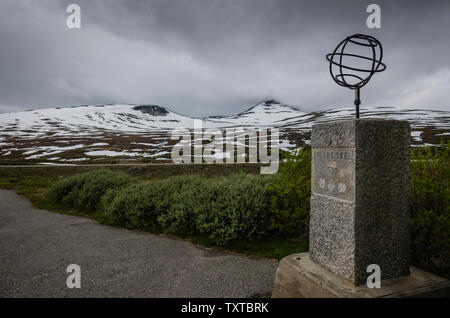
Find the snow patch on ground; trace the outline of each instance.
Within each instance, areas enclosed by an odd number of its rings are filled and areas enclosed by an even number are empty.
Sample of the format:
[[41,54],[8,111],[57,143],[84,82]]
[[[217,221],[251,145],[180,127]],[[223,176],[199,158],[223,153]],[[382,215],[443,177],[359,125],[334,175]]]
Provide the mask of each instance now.
[[104,156],[108,157],[125,156],[137,156],[142,154],[137,152],[133,152],[121,151],[122,152],[107,150],[99,150],[97,151],[90,151],[85,153],[86,155],[91,156]]
[[422,140],[420,136],[422,132],[420,131],[411,131],[411,135],[414,140],[417,141],[422,141]]
[[63,147],[53,146],[40,146],[35,149],[27,151],[27,152],[23,154],[31,154],[39,151],[43,151],[45,152],[26,157],[26,159],[36,159],[64,152],[70,150],[71,150],[82,148],[86,146],[82,145],[74,145],[72,146]]

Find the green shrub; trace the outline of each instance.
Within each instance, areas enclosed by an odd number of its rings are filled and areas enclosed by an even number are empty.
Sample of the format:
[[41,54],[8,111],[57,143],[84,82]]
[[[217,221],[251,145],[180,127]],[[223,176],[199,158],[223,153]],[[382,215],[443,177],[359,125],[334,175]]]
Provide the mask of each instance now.
[[129,184],[124,187],[119,189],[112,189],[107,191],[102,198],[100,206],[96,213],[98,220],[104,223],[112,225],[121,225],[127,227],[156,230],[156,214],[155,203],[158,199],[151,190],[151,188],[144,184]]
[[106,223],[116,225],[124,225],[130,227],[162,230],[167,233],[182,234],[203,234],[208,236],[217,244],[222,245],[232,240],[242,240],[251,241],[268,235],[270,231],[271,214],[268,208],[270,198],[269,189],[270,177],[239,175],[234,175],[228,178],[203,178],[199,176],[183,176],[173,177],[161,180],[154,180],[147,184],[131,184],[121,189],[108,191],[103,197],[101,205],[97,215],[100,220]]
[[309,226],[310,201],[311,191],[311,148],[307,147],[294,154],[284,153],[285,163],[280,167],[279,178],[277,181],[271,184],[270,189],[272,193],[270,203],[270,207],[273,214],[271,226],[278,234],[287,237],[308,236]]
[[443,142],[440,147],[423,147],[416,149],[412,152],[410,205],[411,215],[411,241],[412,263],[422,268],[428,269],[442,275],[450,278],[450,161],[449,150]]
[[67,206],[73,207],[82,211],[89,212],[94,212],[97,208],[100,201],[103,195],[107,190],[119,188],[131,182],[132,178],[123,172],[118,172],[105,169],[101,169],[77,175],[58,181],[49,188],[48,193],[49,200]]
[[195,232],[195,225],[197,214],[201,207],[204,203],[202,199],[206,196],[206,186],[211,180],[195,175],[191,176],[178,176],[152,182],[149,186],[153,187],[159,196],[163,198],[158,207],[159,212],[157,221],[159,226],[167,233],[171,233],[186,234]]
[[439,215],[433,211],[423,210],[414,217],[411,221],[411,240],[412,262],[419,267],[430,270],[447,277],[450,277],[450,218],[448,213]]
[[270,195],[270,190],[269,186],[274,177],[267,176],[240,175],[234,175],[214,184],[210,184],[207,190],[208,195],[204,199],[198,212],[197,224],[197,228],[200,233],[207,233],[216,243],[221,245],[233,240],[237,240],[254,241],[270,234],[271,212],[269,207]]
[[[50,186],[47,192],[47,196],[51,202],[62,203],[63,199],[69,196],[70,192],[77,186],[79,179],[78,175],[62,179],[55,183]],[[70,206],[71,202],[67,202],[66,206]],[[65,200],[69,201],[68,199]]]

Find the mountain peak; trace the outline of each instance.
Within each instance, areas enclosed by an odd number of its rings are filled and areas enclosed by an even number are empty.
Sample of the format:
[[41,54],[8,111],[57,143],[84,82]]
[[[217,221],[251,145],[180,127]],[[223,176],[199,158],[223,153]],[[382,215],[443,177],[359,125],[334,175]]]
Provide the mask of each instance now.
[[268,99],[253,106],[237,115],[239,115],[250,113],[248,112],[263,111],[267,113],[280,112],[296,112],[300,111],[296,108],[285,104],[277,100],[273,99]]
[[264,101],[261,103],[260,104],[270,105],[275,104],[281,104],[280,102],[274,99],[270,99],[265,101]]
[[151,115],[154,116],[166,116],[169,112],[168,110],[164,108],[157,105],[139,105],[133,107],[133,110],[138,110],[142,112],[142,113],[146,113]]

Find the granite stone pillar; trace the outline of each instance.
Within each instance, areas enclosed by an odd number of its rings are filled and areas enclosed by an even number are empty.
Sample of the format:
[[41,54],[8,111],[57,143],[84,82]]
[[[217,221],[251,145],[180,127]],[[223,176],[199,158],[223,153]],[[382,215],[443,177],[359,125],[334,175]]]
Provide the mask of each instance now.
[[[272,297],[333,297],[343,298],[422,297],[450,297],[450,281],[414,267],[410,266],[409,241],[410,141],[410,127],[407,121],[368,119],[356,119],[352,120],[317,124],[313,126],[311,142],[312,146],[312,160],[310,234],[310,251],[303,253],[286,256],[280,261],[275,278]],[[380,268],[380,284],[377,288],[367,285],[367,279],[373,272],[367,273],[367,266],[376,263]]]
[[317,124],[313,126],[311,139],[312,151],[312,161],[310,237],[310,257],[312,261],[323,266],[332,273],[356,285],[365,284],[368,275],[366,271],[369,264],[376,264],[380,266],[382,280],[402,276],[409,274],[410,255],[409,236],[410,146],[410,127],[407,121],[375,119],[355,119],[351,120]]

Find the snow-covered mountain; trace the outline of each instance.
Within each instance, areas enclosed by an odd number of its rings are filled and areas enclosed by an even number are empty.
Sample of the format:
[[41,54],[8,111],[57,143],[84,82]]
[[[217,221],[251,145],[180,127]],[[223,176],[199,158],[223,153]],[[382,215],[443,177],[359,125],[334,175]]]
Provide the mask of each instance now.
[[[56,162],[98,161],[108,157],[123,159],[148,158],[145,160],[162,159],[167,157],[174,142],[169,139],[172,129],[187,128],[191,130],[194,126],[194,118],[178,114],[167,108],[155,105],[141,105],[125,104],[118,105],[80,106],[68,108],[53,108],[0,114],[0,162],[7,163],[23,161]],[[258,104],[234,116],[213,116],[202,119],[203,128],[214,128],[223,129],[233,127],[276,127],[280,129],[281,141],[281,148],[285,150],[294,149],[308,143],[311,127],[314,123],[354,118],[354,106],[317,112],[305,112],[272,99]],[[412,144],[437,144],[441,139],[450,138],[450,111],[441,111],[377,107],[371,108],[361,107],[361,118],[383,118],[402,119],[410,121],[412,129]]]
[[224,127],[235,126],[262,126],[279,127],[284,125],[288,119],[305,116],[307,114],[293,107],[286,105],[274,100],[269,100],[258,104],[234,116],[212,116],[206,119],[205,119],[210,126]]

